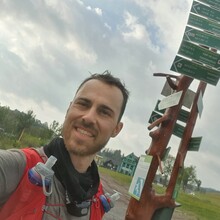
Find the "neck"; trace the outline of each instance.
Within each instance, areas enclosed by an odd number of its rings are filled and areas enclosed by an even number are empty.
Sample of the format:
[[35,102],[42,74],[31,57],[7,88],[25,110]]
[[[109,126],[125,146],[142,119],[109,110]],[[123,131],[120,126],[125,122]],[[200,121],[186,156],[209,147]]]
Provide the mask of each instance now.
[[91,164],[93,160],[95,155],[86,156],[82,156],[71,154],[70,153],[70,157],[73,165],[76,170],[80,173],[85,173],[87,170],[90,165],[91,167]]

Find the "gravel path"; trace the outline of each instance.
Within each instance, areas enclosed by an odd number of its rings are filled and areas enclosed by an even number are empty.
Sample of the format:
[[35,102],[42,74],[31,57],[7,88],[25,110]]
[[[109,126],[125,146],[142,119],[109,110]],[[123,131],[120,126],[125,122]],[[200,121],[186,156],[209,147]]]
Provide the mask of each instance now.
[[[115,207],[105,214],[103,220],[124,220],[126,212],[130,197],[128,193],[128,186],[123,186],[119,184],[118,183],[118,182],[111,177],[107,175],[103,174],[99,174],[101,175],[101,178],[104,188],[105,191],[110,193],[111,194],[115,192],[112,190],[115,190],[121,193],[120,199],[115,203]],[[178,207],[174,212],[172,218],[172,220],[196,220],[196,218],[191,216],[189,216],[182,212],[178,210]]]

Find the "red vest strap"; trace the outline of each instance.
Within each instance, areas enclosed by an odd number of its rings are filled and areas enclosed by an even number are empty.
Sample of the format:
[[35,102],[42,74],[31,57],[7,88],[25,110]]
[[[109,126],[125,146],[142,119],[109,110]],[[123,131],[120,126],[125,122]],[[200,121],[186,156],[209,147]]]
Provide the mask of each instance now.
[[101,194],[102,196],[104,193],[103,188],[101,183],[100,182],[97,194],[94,197],[94,201],[92,202],[90,214],[90,220],[101,220],[105,212],[104,211],[103,204],[102,206],[101,202],[99,198]]
[[[28,170],[33,167],[39,162],[43,162],[42,158],[37,151],[31,148],[22,149],[26,156],[27,162],[23,176],[17,188],[0,211],[0,219],[9,220],[21,219],[24,220],[38,220],[42,219],[43,213],[43,207],[46,202],[46,197],[43,193],[42,187],[36,186],[31,183],[28,178]],[[104,210],[99,197],[100,195],[104,194],[101,182],[97,193],[94,197],[91,207],[90,216],[90,220],[101,220],[104,214]]]
[[17,188],[13,194],[10,197],[6,203],[2,208],[0,212],[0,219],[9,220],[21,219],[25,220],[36,219],[42,219],[42,208],[45,203],[45,199],[46,199],[45,195],[43,193],[42,188],[31,184],[28,178],[28,170],[34,166],[35,166],[37,162],[41,162],[43,161],[39,154],[33,149],[29,148],[24,148],[26,149],[22,149],[26,156],[27,162],[25,170],[22,178]]

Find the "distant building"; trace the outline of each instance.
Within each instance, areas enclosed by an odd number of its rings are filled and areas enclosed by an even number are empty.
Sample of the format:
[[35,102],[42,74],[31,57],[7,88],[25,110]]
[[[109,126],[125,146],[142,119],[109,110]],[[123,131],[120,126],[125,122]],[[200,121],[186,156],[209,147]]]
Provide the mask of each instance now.
[[103,157],[99,155],[96,155],[94,159],[97,165],[100,166],[103,164]]
[[107,168],[108,169],[115,170],[115,165],[112,160],[108,160],[103,163],[103,167]]
[[126,175],[133,176],[139,159],[139,157],[138,157],[133,153],[129,154],[128,156],[124,157],[123,158],[121,163],[118,167],[117,171]]

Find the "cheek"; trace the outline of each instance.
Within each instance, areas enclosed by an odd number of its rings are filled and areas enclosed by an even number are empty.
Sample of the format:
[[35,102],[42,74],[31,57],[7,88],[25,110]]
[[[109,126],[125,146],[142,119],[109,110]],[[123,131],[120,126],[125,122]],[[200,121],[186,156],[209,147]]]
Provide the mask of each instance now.
[[64,123],[66,126],[66,127],[70,127],[74,118],[74,115],[72,111],[68,113],[65,118]]
[[63,133],[62,131],[64,137],[65,135],[66,137],[70,135],[69,133],[71,129],[71,125],[72,126],[70,122],[71,121],[67,119],[69,118],[66,118],[63,124],[63,131],[62,129]]
[[102,127],[103,132],[106,136],[110,137],[114,134],[115,130],[115,125],[114,127],[112,123],[104,123]]

